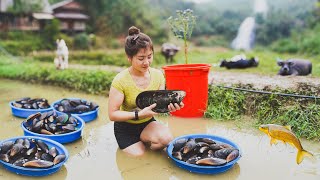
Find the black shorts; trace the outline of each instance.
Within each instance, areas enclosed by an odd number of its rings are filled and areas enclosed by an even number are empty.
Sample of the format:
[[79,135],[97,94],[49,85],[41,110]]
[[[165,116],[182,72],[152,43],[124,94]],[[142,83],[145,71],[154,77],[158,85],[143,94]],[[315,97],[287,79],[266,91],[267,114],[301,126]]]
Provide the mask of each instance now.
[[135,124],[124,122],[114,122],[114,133],[118,144],[120,149],[124,149],[130,146],[131,145],[136,143],[140,141],[140,135],[143,130],[150,122],[155,121],[157,121],[153,118],[151,118],[151,119],[143,123],[139,124]]

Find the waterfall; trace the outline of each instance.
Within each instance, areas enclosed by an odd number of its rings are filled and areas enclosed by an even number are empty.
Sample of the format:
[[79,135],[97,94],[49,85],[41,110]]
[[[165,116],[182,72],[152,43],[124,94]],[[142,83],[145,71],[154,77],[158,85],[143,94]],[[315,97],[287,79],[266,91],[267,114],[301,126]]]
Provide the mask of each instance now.
[[231,46],[234,49],[239,50],[243,50],[248,51],[252,49],[254,41],[254,36],[255,36],[254,32],[255,26],[255,21],[254,17],[247,17],[241,24],[238,30],[238,33],[236,38],[232,41]]
[[[236,38],[232,41],[231,46],[234,49],[239,50],[243,50],[248,51],[252,49],[254,44],[255,36],[255,25],[256,25],[254,17],[247,17],[240,25]],[[254,6],[253,8],[254,14],[261,14],[265,18],[268,10],[268,8],[266,0],[255,0]]]

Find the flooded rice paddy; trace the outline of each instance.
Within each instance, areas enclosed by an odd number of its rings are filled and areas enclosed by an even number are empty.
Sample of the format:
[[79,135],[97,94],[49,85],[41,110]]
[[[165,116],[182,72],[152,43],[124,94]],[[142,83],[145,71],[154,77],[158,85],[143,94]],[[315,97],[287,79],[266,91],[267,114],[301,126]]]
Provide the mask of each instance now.
[[[270,146],[270,140],[265,134],[250,126],[241,126],[242,122],[222,122],[209,119],[195,118],[188,119],[169,116],[160,116],[156,118],[168,126],[175,137],[188,134],[200,133],[217,135],[225,137],[235,142],[241,147],[242,153],[241,159],[236,163],[232,169],[224,173],[216,175],[203,175],[191,173],[174,165],[174,164],[164,151],[154,152],[149,150],[144,156],[137,158],[130,157],[119,150],[113,133],[113,122],[110,121],[107,114],[107,96],[99,96],[70,91],[66,89],[50,86],[36,85],[15,81],[0,79],[0,105],[1,109],[0,118],[0,141],[9,138],[24,135],[20,125],[24,119],[18,118],[11,114],[11,110],[8,103],[13,100],[23,97],[42,97],[48,99],[50,103],[60,99],[72,97],[81,98],[93,101],[100,105],[99,114],[97,119],[86,124],[81,138],[75,142],[64,145],[69,152],[70,157],[64,166],[56,173],[38,179],[149,179],[168,179],[172,180],[179,179],[225,179],[230,180],[237,179],[241,180],[256,179],[278,179],[287,178],[291,180],[295,179],[314,180],[320,180],[320,143],[312,141],[302,140],[302,144],[305,149],[315,154],[315,159],[306,158],[300,165],[296,165],[296,149],[291,146],[280,143],[275,146]],[[0,179],[4,180],[9,179],[34,179],[34,178],[17,175],[6,170],[0,165]]]

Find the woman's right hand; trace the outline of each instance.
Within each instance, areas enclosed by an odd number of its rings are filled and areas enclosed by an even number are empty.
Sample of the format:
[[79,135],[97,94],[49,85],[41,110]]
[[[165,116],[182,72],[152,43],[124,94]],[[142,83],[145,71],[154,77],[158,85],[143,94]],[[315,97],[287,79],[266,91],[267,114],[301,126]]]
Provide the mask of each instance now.
[[138,115],[140,120],[141,119],[147,118],[150,117],[154,117],[152,116],[159,114],[151,110],[156,107],[156,103],[155,103],[151,105],[147,107],[146,107],[140,111],[139,111]]

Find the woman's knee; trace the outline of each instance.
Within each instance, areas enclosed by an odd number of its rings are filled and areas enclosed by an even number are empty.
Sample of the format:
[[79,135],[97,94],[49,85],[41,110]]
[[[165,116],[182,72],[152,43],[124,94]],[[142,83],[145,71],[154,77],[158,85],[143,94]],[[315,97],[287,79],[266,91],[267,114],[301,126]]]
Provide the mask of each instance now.
[[173,140],[173,136],[171,134],[167,134],[167,135],[162,137],[160,141],[160,143],[166,146],[167,145]]
[[123,152],[127,153],[128,155],[136,157],[141,156],[145,153],[145,147],[140,141],[139,143],[132,145],[124,149],[123,148]]

